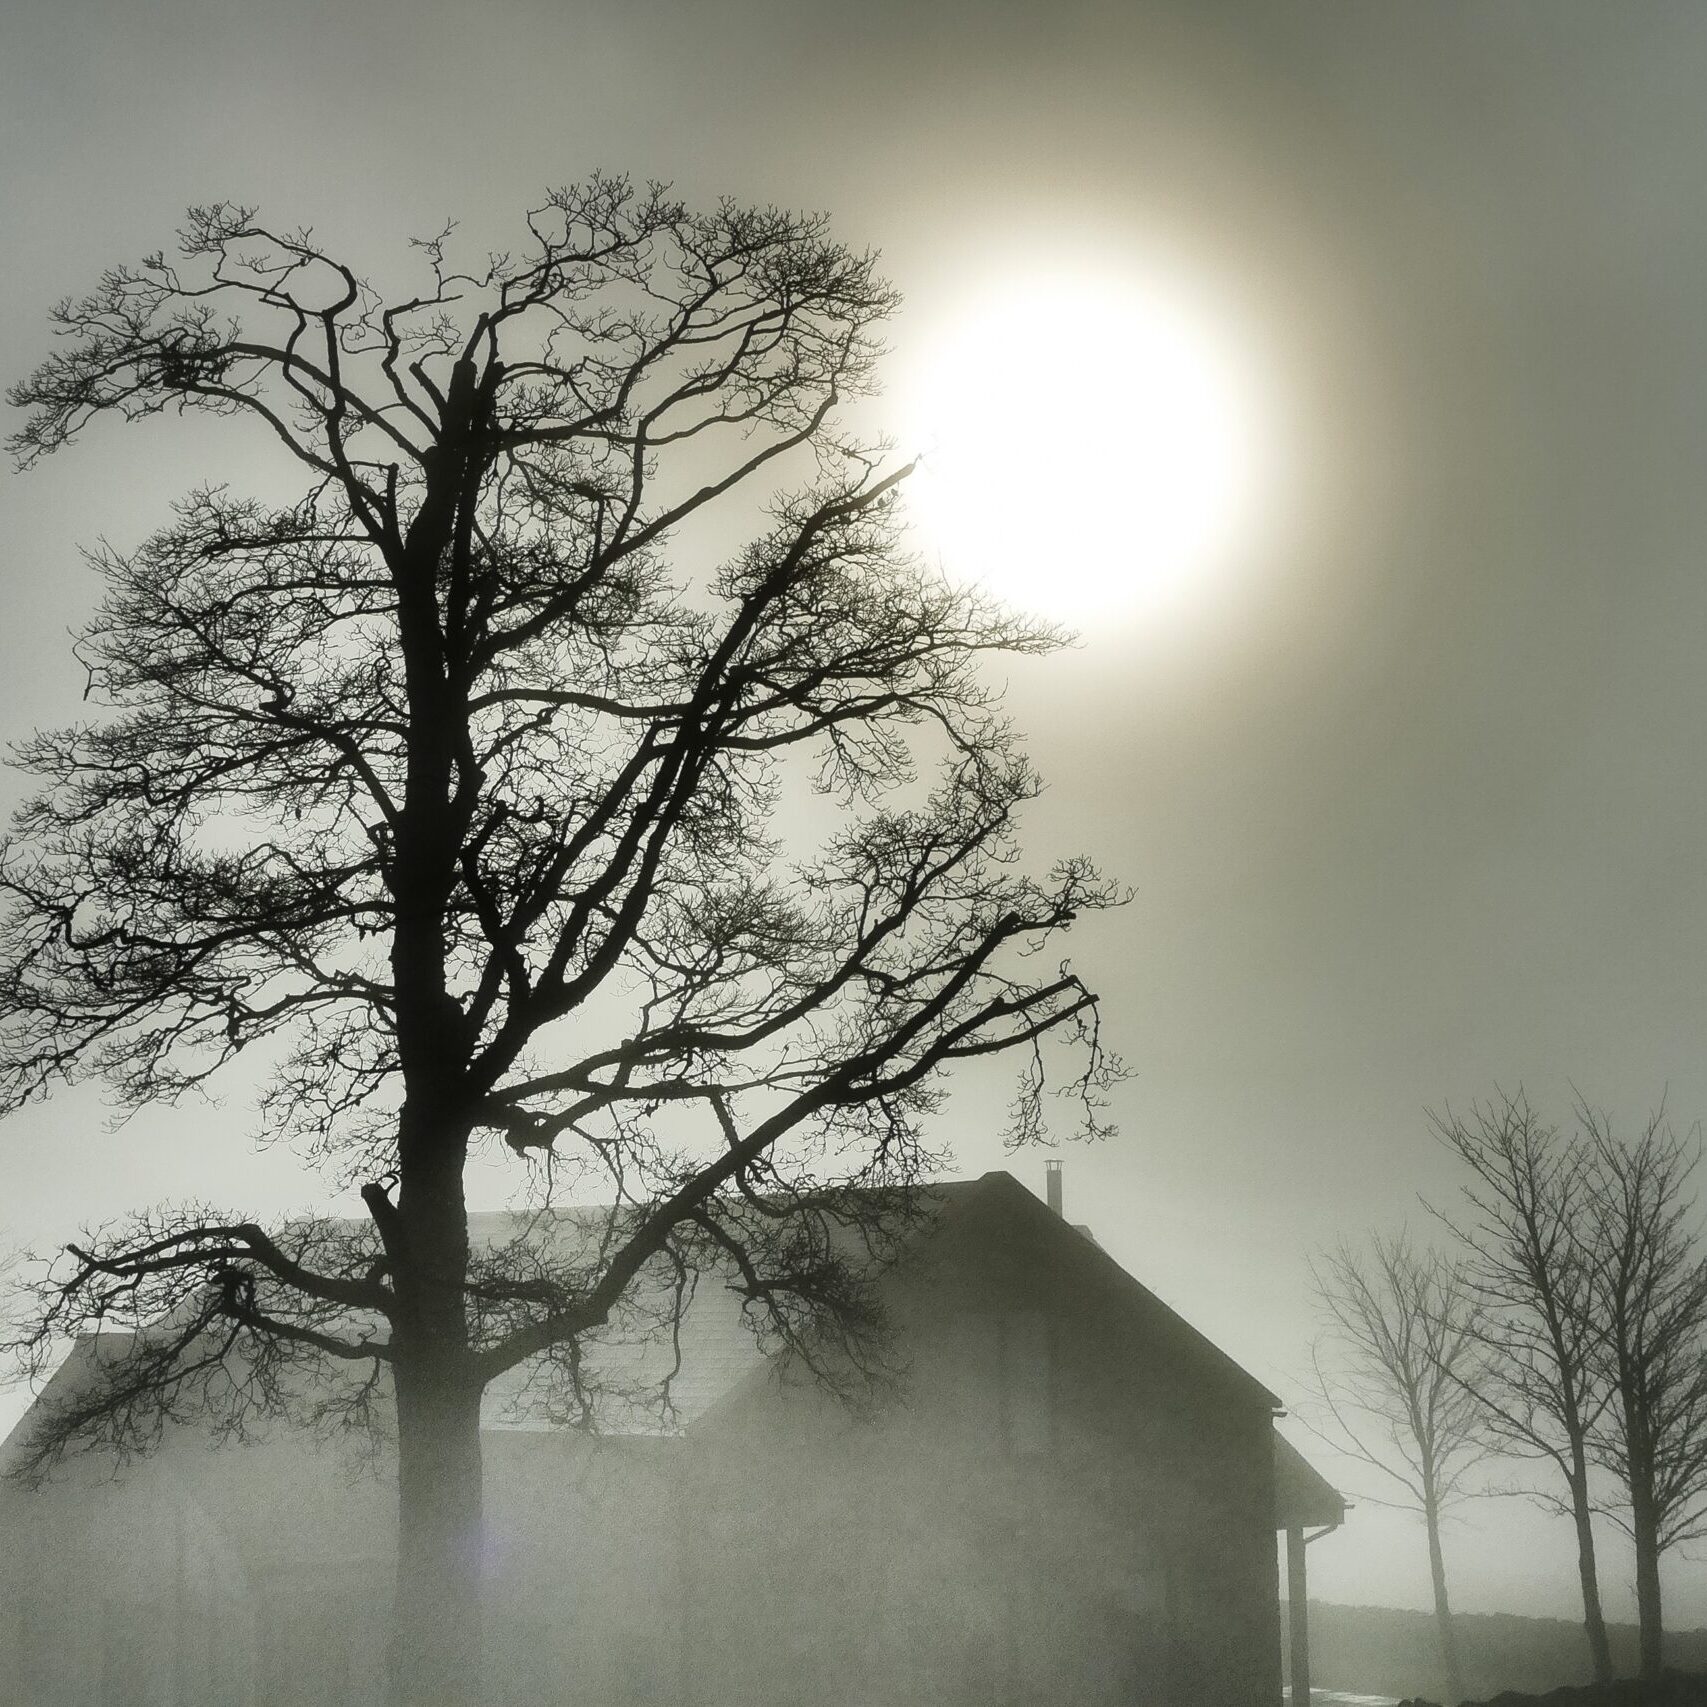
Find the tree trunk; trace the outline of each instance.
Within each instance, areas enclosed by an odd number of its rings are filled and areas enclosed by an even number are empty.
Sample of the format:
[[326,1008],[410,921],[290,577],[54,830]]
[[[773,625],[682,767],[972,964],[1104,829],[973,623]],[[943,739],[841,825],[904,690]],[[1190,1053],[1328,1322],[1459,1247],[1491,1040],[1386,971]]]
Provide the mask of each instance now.
[[1632,1528],[1635,1556],[1640,1658],[1640,1674],[1646,1679],[1660,1675],[1663,1662],[1663,1631],[1657,1515],[1651,1493],[1638,1489],[1632,1502]]
[[1594,1679],[1605,1684],[1613,1679],[1613,1669],[1609,1642],[1599,1592],[1596,1551],[1585,1461],[1579,1448],[1574,1451],[1570,1483],[1578,1549],[1578,1563],[1584,1613],[1584,1626],[1590,1648]]
[[453,685],[446,628],[464,614],[440,585],[447,554],[472,524],[472,503],[482,466],[474,444],[480,407],[475,363],[466,356],[455,364],[427,468],[426,489],[393,568],[407,696],[407,776],[389,880],[395,902],[391,957],[395,990],[398,1057],[406,1090],[399,1121],[397,1203],[372,1199],[390,1263],[396,1304],[392,1338],[399,1453],[397,1589],[388,1667],[388,1707],[477,1707],[481,1652],[482,1476],[478,1384],[471,1361],[466,1296],[469,1244],[463,1176],[469,1138],[465,1106],[470,1040],[462,1009],[447,986],[445,924],[466,817],[466,776],[453,785],[469,712]]
[[1454,1707],[1466,1699],[1453,1620],[1448,1598],[1443,1554],[1440,1539],[1439,1507],[1433,1500],[1426,1502],[1424,1511],[1439,1647],[1449,1706]]
[[481,1651],[482,1477],[478,1389],[430,1370],[409,1373],[397,1372],[399,1468],[398,1548],[395,1609],[388,1668],[388,1707],[476,1707]]
[[461,1168],[466,1138],[433,1128],[406,1108],[394,1238],[399,1248],[394,1366],[399,1458],[396,1602],[388,1667],[388,1707],[477,1707],[481,1652],[482,1482],[479,1385],[471,1368],[465,1289],[470,1248]]

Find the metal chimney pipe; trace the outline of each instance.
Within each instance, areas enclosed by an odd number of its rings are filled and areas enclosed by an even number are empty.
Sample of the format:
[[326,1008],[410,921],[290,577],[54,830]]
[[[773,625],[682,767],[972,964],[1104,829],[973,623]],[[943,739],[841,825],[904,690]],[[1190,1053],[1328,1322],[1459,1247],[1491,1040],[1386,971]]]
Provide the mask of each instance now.
[[1050,1159],[1045,1162],[1046,1186],[1046,1198],[1049,1209],[1057,1216],[1063,1216],[1063,1162],[1058,1159]]

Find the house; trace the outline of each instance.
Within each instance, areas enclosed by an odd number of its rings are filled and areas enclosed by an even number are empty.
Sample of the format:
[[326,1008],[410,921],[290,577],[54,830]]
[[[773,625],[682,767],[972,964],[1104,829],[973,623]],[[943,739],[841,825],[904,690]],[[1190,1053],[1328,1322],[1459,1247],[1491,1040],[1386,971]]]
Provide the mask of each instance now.
[[[1276,1532],[1337,1522],[1344,1506],[1296,1454],[1276,1447],[1273,1395],[1006,1172],[932,1189],[933,1213],[882,1284],[910,1370],[902,1398],[861,1418],[765,1359],[722,1288],[702,1288],[687,1316],[672,1416],[636,1410],[595,1435],[542,1426],[516,1390],[492,1395],[486,1436],[487,1673],[492,1707],[585,1702],[693,1707],[1055,1704],[1083,1707],[1274,1707],[1281,1697]],[[7,1538],[0,1671],[28,1707],[325,1707],[378,1702],[390,1573],[391,1487],[358,1456],[283,1430],[255,1444],[217,1448],[182,1428],[115,1481],[109,1465],[75,1459],[39,1492],[10,1488],[0,1500]],[[54,1379],[71,1383],[102,1347],[87,1340]],[[654,1344],[631,1348],[636,1360],[670,1355]]]

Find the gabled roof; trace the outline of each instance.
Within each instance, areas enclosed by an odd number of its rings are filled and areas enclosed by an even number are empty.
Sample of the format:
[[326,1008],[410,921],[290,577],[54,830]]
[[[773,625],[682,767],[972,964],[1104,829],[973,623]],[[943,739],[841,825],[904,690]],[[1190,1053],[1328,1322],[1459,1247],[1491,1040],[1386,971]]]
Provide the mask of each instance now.
[[130,1332],[109,1332],[79,1334],[66,1355],[0,1444],[0,1475],[10,1468],[40,1409],[59,1401],[74,1393],[91,1380],[99,1359],[106,1357],[117,1357],[129,1348],[135,1336]]
[[[742,1312],[741,1299],[718,1277],[703,1277],[672,1336],[650,1324],[616,1321],[582,1353],[588,1387],[597,1394],[597,1432],[619,1436],[671,1435],[687,1429],[768,1362]],[[482,1398],[482,1426],[494,1430],[544,1431],[579,1419],[558,1414],[534,1365],[524,1364],[495,1379]],[[471,1234],[480,1235],[487,1217],[471,1216]]]
[[1193,1364],[1273,1411],[1281,1407],[1277,1397],[1229,1355],[1117,1262],[1085,1228],[1067,1223],[1007,1171],[995,1170],[970,1183],[970,1189],[998,1190],[1008,1194],[1021,1211],[1041,1227],[1059,1229],[1059,1235],[1087,1255],[1089,1268],[1126,1301],[1126,1305],[1154,1336],[1166,1342],[1180,1361]]
[[[643,1275],[629,1296],[639,1302],[583,1346],[582,1359],[589,1387],[598,1391],[598,1432],[619,1436],[674,1435],[687,1430],[744,1386],[772,1369],[727,1272],[702,1274],[673,1334],[658,1331],[655,1309],[665,1288]],[[481,1405],[483,1426],[495,1430],[541,1431],[575,1419],[555,1414],[533,1369],[525,1364],[492,1382]],[[601,1206],[552,1211],[546,1236],[568,1258],[577,1242],[590,1249],[607,1229],[612,1210]],[[955,1204],[984,1187],[982,1181],[935,1182],[920,1188],[925,1213],[901,1248],[928,1239]],[[470,1215],[471,1243],[491,1250],[524,1230],[538,1238],[547,1223],[541,1216],[500,1213]],[[860,1254],[850,1233],[843,1254],[857,1263]],[[668,1404],[658,1401],[668,1377]]]
[[[590,1384],[600,1395],[595,1421],[598,1432],[621,1438],[682,1434],[770,1367],[732,1289],[707,1275],[696,1288],[674,1336],[659,1333],[644,1297],[583,1350]],[[1034,1240],[1058,1246],[1072,1273],[1127,1313],[1145,1342],[1163,1350],[1170,1365],[1200,1373],[1242,1403],[1279,1408],[1275,1395],[1111,1258],[1087,1231],[1065,1222],[1008,1172],[997,1170],[974,1180],[935,1183],[924,1188],[929,1210],[903,1247],[901,1262],[953,1226],[977,1222],[980,1210],[1015,1219]],[[487,1251],[545,1227],[564,1255],[577,1246],[590,1252],[608,1223],[609,1210],[566,1208],[542,1214],[477,1213],[470,1216],[471,1241]],[[537,1433],[576,1419],[545,1403],[539,1371],[524,1365],[491,1385],[482,1406],[483,1425],[493,1431]],[[101,1334],[81,1340],[7,1441],[17,1441],[39,1406],[87,1377],[97,1356],[122,1351],[129,1336]],[[1337,1498],[1294,1453],[1298,1471],[1315,1482],[1312,1510],[1322,1508],[1320,1489]],[[668,1379],[669,1404],[661,1407],[657,1395]]]
[[[674,1342],[654,1331],[625,1332],[618,1322],[585,1352],[590,1384],[601,1390],[599,1429],[615,1435],[670,1434],[685,1431],[769,1366],[741,1312],[740,1300],[726,1286],[706,1277],[685,1312]],[[1148,1342],[1166,1347],[1171,1363],[1196,1370],[1245,1402],[1276,1410],[1280,1401],[1259,1381],[1117,1263],[1085,1229],[1065,1222],[1005,1170],[994,1170],[974,1180],[937,1182],[920,1189],[928,1196],[928,1212],[900,1251],[897,1269],[904,1269],[907,1258],[984,1206],[1021,1218],[1035,1237],[1054,1242],[1127,1311]],[[482,1409],[488,1428],[538,1430],[565,1420],[541,1405],[526,1366],[494,1382]],[[607,1209],[559,1211],[553,1223],[558,1236],[596,1238],[608,1214]],[[491,1247],[514,1235],[525,1223],[509,1215],[474,1215],[469,1220],[475,1242]],[[675,1363],[679,1343],[681,1368],[670,1383],[670,1408],[663,1412],[654,1397]]]
[[[1279,1402],[1270,1390],[1108,1255],[1087,1228],[1066,1223],[1008,1172],[999,1169],[974,1180],[936,1183],[928,1188],[935,1212],[913,1234],[919,1248],[983,1205],[1020,1217],[1039,1238],[1056,1241],[1116,1299],[1149,1343],[1166,1347],[1170,1361],[1201,1372],[1252,1405],[1278,1411]],[[697,1292],[680,1325],[681,1370],[671,1386],[671,1414],[641,1398],[606,1408],[599,1421],[607,1434],[631,1437],[681,1435],[749,1384],[765,1378],[771,1367],[742,1318],[739,1302],[725,1286],[707,1283]],[[1277,1431],[1273,1435],[1276,1527],[1336,1527],[1345,1520],[1346,1501]],[[654,1337],[626,1340],[616,1334],[590,1355],[600,1382],[637,1395],[656,1388],[674,1361],[674,1348]],[[548,1420],[528,1408],[519,1371],[490,1391],[483,1415],[490,1430],[536,1434],[550,1427]],[[509,1231],[503,1217],[473,1217],[477,1235],[497,1242]],[[590,1213],[602,1225],[603,1211]]]

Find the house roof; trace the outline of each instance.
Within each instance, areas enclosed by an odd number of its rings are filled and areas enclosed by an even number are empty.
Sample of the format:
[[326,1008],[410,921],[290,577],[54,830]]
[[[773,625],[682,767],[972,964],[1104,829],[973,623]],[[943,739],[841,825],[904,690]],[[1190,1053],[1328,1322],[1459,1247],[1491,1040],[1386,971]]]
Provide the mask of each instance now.
[[[666,1435],[684,1431],[769,1364],[731,1287],[703,1279],[687,1305],[675,1336],[658,1332],[655,1307],[662,1297],[656,1282],[649,1298],[644,1280],[630,1306],[588,1344],[584,1356],[588,1386],[599,1394],[598,1429],[611,1435]],[[1045,1238],[1060,1238],[1126,1300],[1153,1335],[1159,1330],[1176,1356],[1218,1375],[1275,1410],[1279,1403],[1268,1389],[1109,1256],[1086,1228],[1066,1223],[1006,1170],[994,1170],[974,1180],[935,1182],[923,1188],[930,1207],[908,1242],[916,1247],[978,1202],[1002,1198]],[[572,1259],[579,1249],[591,1254],[609,1224],[609,1207],[566,1207],[544,1212],[474,1212],[469,1217],[471,1245],[489,1252],[519,1238],[548,1239],[554,1257]],[[486,1428],[539,1431],[573,1420],[554,1406],[537,1367],[524,1365],[493,1382],[483,1401],[482,1420]],[[133,1336],[105,1332],[82,1336],[3,1444],[8,1448],[19,1441],[40,1409],[87,1380],[97,1360],[122,1355]],[[668,1383],[668,1404],[660,1405],[657,1395]]]
[[[661,1332],[657,1321],[670,1284],[642,1273],[629,1295],[628,1306],[583,1347],[582,1358],[588,1387],[598,1394],[598,1431],[619,1436],[671,1435],[685,1431],[771,1366],[728,1274],[703,1274],[673,1332]],[[539,1432],[571,1420],[540,1379],[539,1367],[524,1364],[493,1381],[482,1403],[483,1425],[489,1429]],[[610,1207],[553,1210],[545,1236],[555,1245],[554,1256],[573,1261],[576,1246],[592,1251],[609,1226]],[[895,1254],[928,1238],[957,1207],[986,1188],[984,1180],[932,1183],[920,1189],[924,1216]],[[547,1224],[540,1216],[501,1212],[470,1215],[471,1243],[490,1250],[523,1233],[538,1240]],[[840,1238],[841,1254],[857,1264],[862,1254],[851,1231]],[[667,1377],[668,1403],[659,1401]]]
[[[733,1291],[708,1279],[701,1282],[673,1337],[660,1333],[643,1295],[639,1309],[612,1323],[583,1353],[588,1385],[598,1393],[597,1425],[601,1433],[631,1436],[683,1433],[770,1367]],[[1149,1345],[1164,1350],[1169,1364],[1214,1383],[1240,1402],[1277,1411],[1279,1402],[1271,1391],[1112,1258],[1086,1229],[1065,1222],[1007,1171],[997,1169],[975,1179],[927,1185],[928,1213],[898,1251],[897,1270],[904,1273],[909,1256],[928,1248],[934,1238],[975,1216],[980,1207],[1013,1216],[1037,1239],[1060,1242],[1061,1254],[1074,1260],[1080,1273],[1126,1311]],[[524,1365],[493,1382],[483,1404],[483,1422],[488,1429],[538,1432],[576,1419],[551,1397],[538,1369]],[[471,1237],[490,1249],[526,1230],[539,1237],[540,1219],[500,1213],[470,1216]],[[555,1239],[591,1244],[605,1228],[608,1208],[557,1210],[550,1221]],[[669,1385],[669,1405],[661,1406],[657,1394],[678,1359],[679,1367]]]
[[968,1184],[973,1188],[998,1189],[1009,1193],[1026,1206],[1025,1213],[1042,1225],[1059,1229],[1062,1238],[1073,1240],[1104,1279],[1125,1298],[1129,1306],[1153,1332],[1166,1339],[1177,1357],[1215,1375],[1253,1401],[1265,1404],[1272,1411],[1280,1409],[1278,1398],[1234,1359],[1109,1255],[1086,1227],[1068,1224],[1007,1171],[995,1170]]
[[9,1469],[43,1408],[59,1402],[75,1392],[90,1380],[99,1358],[121,1356],[136,1336],[128,1332],[109,1332],[79,1334],[66,1355],[0,1443],[0,1472]]
[[[583,1358],[589,1386],[597,1392],[596,1426],[601,1435],[632,1439],[681,1435],[772,1366],[743,1315],[742,1301],[728,1286],[703,1279],[688,1303],[675,1334],[658,1332],[659,1287],[648,1297],[644,1283],[629,1308],[585,1347]],[[928,1185],[930,1212],[906,1242],[917,1247],[981,1207],[1012,1216],[1036,1239],[1061,1242],[1061,1254],[1076,1263],[1075,1271],[1126,1310],[1149,1344],[1163,1348],[1170,1363],[1200,1372],[1244,1403],[1279,1408],[1270,1391],[1110,1257],[1087,1231],[1063,1220],[1009,1173],[995,1170],[978,1179]],[[547,1214],[477,1213],[470,1216],[471,1243],[489,1252],[520,1236],[538,1239],[545,1227],[555,1256],[572,1258],[578,1248],[591,1254],[609,1221],[607,1208],[563,1208]],[[496,1433],[542,1434],[576,1419],[536,1366],[524,1365],[491,1384],[482,1404],[482,1426]],[[1294,1450],[1276,1435],[1277,1507],[1280,1525],[1338,1523],[1344,1515],[1344,1501]],[[129,1335],[85,1335],[8,1438],[7,1450],[20,1438],[41,1406],[88,1377],[97,1358],[122,1353]],[[658,1400],[667,1384],[668,1403]]]
[[1276,1528],[1337,1528],[1344,1520],[1347,1504],[1343,1496],[1326,1481],[1276,1429],[1273,1433],[1275,1473]]
[[[586,1384],[597,1397],[598,1432],[616,1436],[672,1435],[684,1431],[769,1362],[744,1317],[741,1300],[727,1285],[701,1280],[673,1333],[660,1331],[646,1307],[617,1318],[581,1352]],[[491,1383],[482,1398],[482,1427],[492,1430],[549,1431],[579,1419],[567,1413],[537,1361],[510,1369]],[[471,1235],[477,1239],[494,1230],[501,1217],[471,1216]]]
[[[674,1349],[654,1335],[629,1340],[614,1334],[591,1355],[600,1382],[636,1395],[627,1402],[605,1409],[600,1421],[610,1434],[631,1437],[680,1435],[770,1367],[728,1288],[712,1285],[700,1289],[683,1317],[680,1334],[681,1370],[672,1385],[672,1414],[662,1415],[656,1401],[639,1397],[649,1387],[653,1391],[674,1360]],[[1167,1343],[1173,1356],[1206,1371],[1273,1412],[1280,1404],[1271,1391],[1109,1256],[1087,1228],[1066,1223],[1009,1173],[999,1169],[974,1180],[938,1183],[928,1188],[938,1212],[914,1237],[922,1241],[980,1203],[998,1199],[1031,1222],[1043,1237],[1060,1239],[1126,1303],[1151,1337]],[[1273,1436],[1276,1528],[1337,1526],[1344,1520],[1346,1501],[1277,1431]],[[490,1389],[482,1417],[493,1431],[539,1433],[551,1425],[527,1400],[524,1373],[517,1371]],[[477,1238],[499,1241],[510,1233],[508,1217],[474,1216],[470,1225]]]

